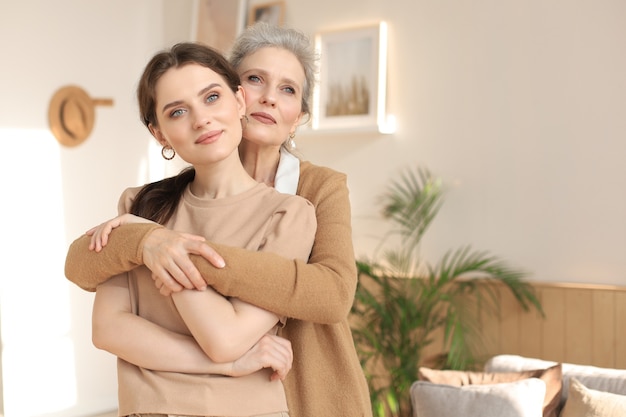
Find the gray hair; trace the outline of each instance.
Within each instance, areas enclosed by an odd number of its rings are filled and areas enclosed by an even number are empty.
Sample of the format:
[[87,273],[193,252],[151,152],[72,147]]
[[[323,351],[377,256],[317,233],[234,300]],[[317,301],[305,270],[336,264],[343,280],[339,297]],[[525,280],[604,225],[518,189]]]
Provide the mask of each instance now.
[[251,54],[265,47],[275,47],[284,49],[294,54],[300,63],[304,71],[305,78],[302,95],[302,111],[309,116],[310,112],[310,100],[315,80],[317,55],[309,39],[302,33],[294,29],[276,26],[265,22],[258,22],[243,31],[236,40],[231,50],[229,59],[231,63],[237,70],[244,59]]

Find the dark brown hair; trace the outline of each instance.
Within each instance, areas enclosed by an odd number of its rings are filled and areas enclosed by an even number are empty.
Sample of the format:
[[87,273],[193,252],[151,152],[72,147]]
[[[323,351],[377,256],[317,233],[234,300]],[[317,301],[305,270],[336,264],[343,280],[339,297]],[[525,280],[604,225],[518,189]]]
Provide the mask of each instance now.
[[[158,81],[168,70],[190,64],[196,64],[209,68],[221,76],[233,92],[237,92],[240,83],[240,79],[236,71],[221,53],[200,43],[186,42],[177,44],[168,50],[157,53],[148,63],[139,81],[137,95],[141,120],[146,127],[158,127],[156,112],[156,85]],[[176,176],[152,183],[143,187],[134,199],[130,209],[130,213],[163,224],[167,223],[175,211],[184,190],[195,177],[195,170],[192,166],[183,170]]]

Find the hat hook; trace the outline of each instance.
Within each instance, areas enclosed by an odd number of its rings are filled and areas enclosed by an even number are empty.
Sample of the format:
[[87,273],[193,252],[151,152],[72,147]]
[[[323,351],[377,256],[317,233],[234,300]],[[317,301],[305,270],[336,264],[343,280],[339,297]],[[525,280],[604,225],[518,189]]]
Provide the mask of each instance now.
[[80,87],[73,85],[68,85],[61,88],[54,93],[49,106],[49,120],[50,128],[54,136],[62,145],[69,146],[77,146],[87,139],[93,128],[95,117],[94,106],[113,106],[113,100],[109,98],[92,98]]

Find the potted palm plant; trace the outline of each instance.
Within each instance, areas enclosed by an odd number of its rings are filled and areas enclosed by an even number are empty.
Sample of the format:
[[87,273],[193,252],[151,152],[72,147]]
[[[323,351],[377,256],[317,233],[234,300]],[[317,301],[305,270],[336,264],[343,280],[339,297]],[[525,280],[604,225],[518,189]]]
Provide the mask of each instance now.
[[383,217],[392,223],[392,229],[381,240],[381,245],[371,258],[357,260],[360,277],[352,313],[354,338],[369,384],[375,416],[409,417],[411,413],[409,391],[411,384],[418,379],[418,367],[425,364],[424,349],[433,343],[437,334],[442,335],[443,349],[435,362],[428,364],[445,369],[471,369],[476,362],[476,350],[480,343],[479,333],[476,328],[476,306],[480,305],[482,309],[496,309],[497,292],[484,281],[502,283],[526,311],[533,308],[543,314],[542,308],[531,286],[524,279],[526,272],[509,266],[502,260],[484,251],[475,251],[470,246],[448,251],[437,264],[427,263],[420,255],[420,244],[423,236],[438,212],[443,202],[444,188],[441,180],[435,177],[426,169],[407,169],[398,179],[393,181],[382,196]]

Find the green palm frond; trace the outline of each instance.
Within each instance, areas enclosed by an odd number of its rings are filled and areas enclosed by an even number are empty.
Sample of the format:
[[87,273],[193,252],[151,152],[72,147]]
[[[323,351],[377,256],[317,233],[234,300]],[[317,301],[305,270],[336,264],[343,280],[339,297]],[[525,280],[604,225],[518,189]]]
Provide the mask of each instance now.
[[[504,284],[524,309],[534,308],[542,314],[542,308],[532,288],[524,279],[526,272],[509,266],[506,262],[484,251],[475,251],[469,246],[446,252],[438,263],[434,265],[424,261],[418,252],[421,239],[439,211],[443,202],[444,188],[440,179],[435,178],[426,168],[406,171],[392,182],[381,198],[383,217],[391,222],[392,228],[381,240],[380,257],[356,261],[360,278],[352,311],[355,322],[353,329],[354,340],[369,382],[373,408],[378,417],[408,417],[410,413],[409,388],[417,378],[418,367],[426,360],[422,356],[424,348],[433,343],[436,331],[443,331],[445,353],[441,351],[442,367],[454,369],[467,369],[476,362],[476,352],[481,343],[477,317],[479,307],[490,314],[497,314],[499,292],[496,288],[483,284],[490,281]],[[389,247],[390,237],[398,237],[398,247]]]
[[543,311],[539,301],[534,293],[533,288],[523,279],[528,274],[523,270],[512,268],[502,260],[484,251],[472,251],[470,246],[466,246],[453,252],[447,252],[436,268],[431,273],[439,279],[448,281],[466,278],[471,279],[479,278],[493,280],[503,283],[513,294],[524,310],[528,311],[531,306],[543,315]]
[[408,170],[401,174],[400,178],[392,181],[386,192],[382,195],[383,209],[383,217],[392,221],[395,225],[394,233],[398,233],[407,239],[407,247],[414,248],[418,245],[424,233],[429,226],[441,207],[443,196],[442,180],[433,177],[428,169],[417,169],[416,172]]

